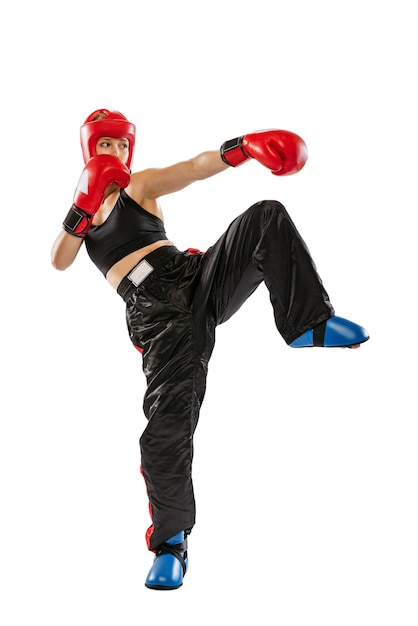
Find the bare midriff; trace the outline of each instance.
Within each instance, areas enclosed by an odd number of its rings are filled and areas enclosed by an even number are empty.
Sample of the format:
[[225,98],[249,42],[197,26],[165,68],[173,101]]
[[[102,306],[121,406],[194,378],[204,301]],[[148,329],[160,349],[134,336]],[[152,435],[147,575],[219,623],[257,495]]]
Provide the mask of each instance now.
[[170,246],[174,244],[170,241],[166,240],[160,240],[135,251],[129,254],[110,268],[106,275],[107,281],[111,284],[114,289],[117,289],[122,280],[130,271],[134,267],[147,255],[157,249],[163,246]]

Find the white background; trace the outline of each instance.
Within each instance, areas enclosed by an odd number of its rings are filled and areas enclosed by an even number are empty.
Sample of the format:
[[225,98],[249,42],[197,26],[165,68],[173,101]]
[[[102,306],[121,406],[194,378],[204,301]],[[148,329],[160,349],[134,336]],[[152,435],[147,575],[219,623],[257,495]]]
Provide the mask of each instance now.
[[[5,626],[41,623],[46,626],[239,624],[243,621],[290,626],[399,626],[417,626],[418,559],[416,357],[417,353],[416,260],[417,157],[416,26],[412,2],[304,0],[213,1],[85,2],[81,6],[43,1],[8,6],[3,14],[1,124],[2,217],[1,394],[0,467],[1,471],[0,622]],[[91,111],[101,106],[119,109],[138,126],[134,169],[167,165],[221,145],[225,140],[256,129],[285,128],[301,134],[309,148],[309,162],[298,175],[280,179],[253,161],[163,200],[167,232],[179,248],[211,246],[235,216],[257,200],[274,197],[284,203],[307,242],[337,313],[366,327],[372,338],[358,350],[290,350],[276,331],[267,292],[263,284],[235,317],[219,329],[195,445],[194,477],[199,518],[190,540],[190,567],[182,589],[167,594],[147,590],[143,583],[153,557],[145,548],[144,533],[149,522],[145,489],[140,473],[138,439],[146,423],[141,410],[144,385],[140,355],[129,345],[123,304],[82,250],[75,264],[63,274],[50,266],[50,248],[67,213],[83,163],[78,139],[79,126]]]

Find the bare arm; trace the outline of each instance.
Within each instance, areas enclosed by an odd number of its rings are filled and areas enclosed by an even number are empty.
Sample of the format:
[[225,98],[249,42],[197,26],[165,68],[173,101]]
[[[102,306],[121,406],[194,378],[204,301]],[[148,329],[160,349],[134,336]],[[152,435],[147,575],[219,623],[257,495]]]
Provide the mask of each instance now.
[[51,254],[51,261],[54,268],[58,270],[65,270],[73,263],[83,242],[83,239],[70,234],[62,230],[57,237],[52,247]]
[[191,159],[163,168],[152,168],[136,173],[131,176],[131,183],[134,193],[137,185],[141,190],[141,195],[147,198],[156,199],[162,196],[181,190],[196,181],[208,178],[225,170],[229,167],[222,159],[219,150],[204,152]]

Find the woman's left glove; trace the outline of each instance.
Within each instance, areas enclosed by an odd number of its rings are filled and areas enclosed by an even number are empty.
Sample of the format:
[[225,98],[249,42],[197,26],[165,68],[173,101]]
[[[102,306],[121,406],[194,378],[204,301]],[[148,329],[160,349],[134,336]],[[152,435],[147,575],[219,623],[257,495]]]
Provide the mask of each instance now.
[[274,175],[282,176],[296,173],[300,171],[307,161],[307,146],[300,136],[290,131],[273,129],[271,130],[257,131],[225,142],[220,149],[222,160],[229,165],[235,167],[252,158],[271,170]]

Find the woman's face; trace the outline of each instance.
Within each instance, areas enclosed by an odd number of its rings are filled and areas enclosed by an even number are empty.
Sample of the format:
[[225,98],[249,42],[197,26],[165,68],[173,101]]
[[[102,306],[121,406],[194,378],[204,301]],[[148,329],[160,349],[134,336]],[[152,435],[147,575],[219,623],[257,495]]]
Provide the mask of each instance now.
[[124,138],[101,137],[98,141],[96,145],[96,154],[109,154],[116,157],[121,160],[125,165],[129,157],[129,139]]

